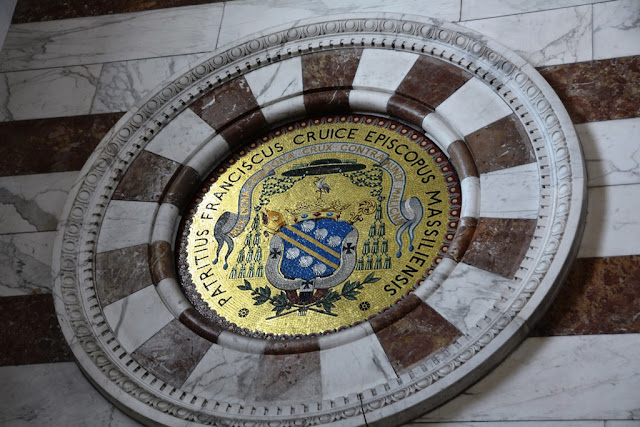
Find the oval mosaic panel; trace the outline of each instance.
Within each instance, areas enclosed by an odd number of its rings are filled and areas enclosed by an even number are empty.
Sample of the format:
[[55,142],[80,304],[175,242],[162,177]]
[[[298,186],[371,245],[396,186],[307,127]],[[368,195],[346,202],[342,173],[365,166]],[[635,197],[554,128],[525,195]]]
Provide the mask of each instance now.
[[584,165],[575,131],[561,102],[532,66],[500,45],[462,27],[407,15],[361,14],[298,22],[241,40],[229,49],[213,52],[192,69],[174,76],[124,116],[91,156],[68,200],[61,221],[54,255],[56,308],[65,335],[82,370],[107,397],[142,422],[155,425],[399,425],[433,409],[484,375],[522,340],[553,299],[577,252],[585,215]]

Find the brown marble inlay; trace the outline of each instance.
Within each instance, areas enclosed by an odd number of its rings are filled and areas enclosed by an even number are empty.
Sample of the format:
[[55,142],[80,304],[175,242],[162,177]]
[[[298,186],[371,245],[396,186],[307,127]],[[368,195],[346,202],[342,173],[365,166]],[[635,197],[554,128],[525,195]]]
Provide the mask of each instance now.
[[346,112],[350,110],[349,101],[349,90],[338,89],[319,92],[305,93],[304,98],[305,108],[307,113],[313,115],[326,113],[333,114],[342,112]]
[[183,212],[189,202],[197,190],[201,179],[197,171],[190,167],[181,165],[172,178],[167,189],[162,201],[173,204],[178,208],[179,212]]
[[264,352],[266,354],[286,354],[312,352],[320,350],[318,339],[317,337],[307,337],[300,339],[278,340],[269,340]]
[[172,278],[178,280],[175,268],[175,258],[169,242],[163,241],[158,241],[153,243],[149,247],[149,252],[151,276],[153,280],[153,283],[157,284],[162,280],[166,278]]
[[152,284],[152,280],[149,269],[149,249],[147,243],[135,246],[96,254],[95,283],[95,288],[100,304],[104,307]]
[[534,150],[527,136],[526,131],[515,115],[512,114],[472,133],[465,138],[468,146],[472,154],[480,174],[531,163],[536,161]]
[[426,304],[422,303],[401,319],[376,334],[396,372],[404,370],[436,351],[452,343],[461,336],[460,331],[451,324],[433,309]]
[[220,327],[209,321],[197,311],[193,308],[188,308],[181,313],[179,317],[180,322],[200,336],[212,342],[216,342],[222,330]]
[[546,315],[541,320],[533,332],[533,336],[596,334],[640,333],[640,255],[605,258],[586,258],[576,260],[568,277]]
[[47,21],[82,17],[106,15],[176,7],[221,2],[225,0],[149,0],[145,1],[133,0],[67,0],[63,2],[34,0],[18,0],[13,17],[12,24]]
[[247,82],[244,77],[238,77],[209,92],[201,98],[192,104],[190,108],[215,130],[219,130],[230,122],[251,111],[259,109],[259,106]]
[[474,236],[462,260],[465,263],[508,278],[513,278],[528,249],[535,230],[536,220],[528,219],[512,219],[488,218],[480,217]]
[[0,123],[0,156],[3,160],[0,164],[0,176],[73,171],[80,170],[95,148],[101,140],[123,115],[122,113],[92,115],[47,119],[16,121]]
[[187,328],[179,320],[174,319],[132,353],[132,357],[158,378],[177,388],[181,387],[213,343],[197,335]]
[[162,194],[169,181],[178,167],[179,163],[159,155],[143,150],[135,159],[129,167],[114,193],[113,199],[120,200],[140,201],[155,202],[159,201]]
[[396,90],[396,93],[416,100],[424,104],[433,110],[450,96],[460,87],[474,75],[448,63],[437,59],[424,56],[420,56],[402,82]]
[[557,93],[562,101],[574,123],[580,123],[628,118],[640,117],[640,56],[625,57],[538,68],[539,71]]
[[246,142],[267,131],[269,127],[268,124],[261,111],[256,111],[245,116],[240,119],[235,121],[230,125],[219,132],[232,149],[235,149],[240,147]]
[[374,332],[378,332],[386,328],[399,319],[405,316],[417,307],[423,303],[416,295],[409,294],[394,306],[372,317],[368,320]]
[[391,115],[398,118],[420,127],[425,116],[433,111],[425,105],[398,95],[393,95],[389,100],[387,106],[387,112]]
[[464,255],[474,235],[478,221],[476,218],[470,217],[463,217],[460,221],[455,235],[445,256],[459,262]]
[[281,355],[263,355],[260,361],[256,376],[248,390],[247,401],[266,402],[293,400],[301,402],[321,400],[322,396],[320,357],[319,352],[306,352],[302,353]]
[[322,52],[308,55],[303,55],[301,59],[302,67],[303,88],[305,92],[326,88],[338,88],[347,89],[351,88],[359,63],[362,52],[362,49],[339,49],[326,52]]
[[479,176],[474,159],[466,144],[462,141],[456,141],[449,145],[447,150],[450,156],[450,159],[458,175],[460,181],[470,176],[475,177]]
[[71,351],[60,329],[53,304],[53,296],[49,293],[39,295],[32,295],[0,298],[0,366],[63,362],[72,361],[73,359]]

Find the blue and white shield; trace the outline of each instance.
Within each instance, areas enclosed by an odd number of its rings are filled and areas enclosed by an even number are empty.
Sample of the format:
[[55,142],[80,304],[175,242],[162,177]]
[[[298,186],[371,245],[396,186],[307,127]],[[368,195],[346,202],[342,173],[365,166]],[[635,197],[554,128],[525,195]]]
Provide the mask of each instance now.
[[328,218],[306,220],[292,225],[285,225],[273,236],[270,245],[270,253],[265,270],[266,276],[272,285],[282,290],[295,289],[300,289],[303,284],[313,282],[313,288],[318,289],[327,288],[337,285],[346,279],[354,269],[356,256],[357,230],[347,222]]

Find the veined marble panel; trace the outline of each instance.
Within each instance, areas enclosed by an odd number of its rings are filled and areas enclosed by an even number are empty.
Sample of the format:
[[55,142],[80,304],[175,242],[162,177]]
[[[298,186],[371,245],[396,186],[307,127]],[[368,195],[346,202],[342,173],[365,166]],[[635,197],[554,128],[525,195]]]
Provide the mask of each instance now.
[[493,90],[478,79],[471,79],[461,87],[436,108],[436,112],[449,121],[459,133],[465,136],[512,113],[511,109],[499,95],[493,92]]
[[518,0],[463,0],[461,7],[461,21],[480,19],[542,11],[596,3],[602,2],[603,0]]
[[8,234],[0,236],[0,297],[24,295],[39,293],[50,293],[53,281],[51,266],[52,251],[56,233],[53,231],[48,232]]
[[155,285],[150,285],[130,295],[104,307],[103,311],[107,321],[122,347],[129,352],[133,352],[141,345],[175,318],[168,310],[155,289]]
[[593,187],[609,185],[634,184],[640,183],[640,118],[628,119],[577,124],[576,129],[580,138],[588,173],[588,186]]
[[512,280],[461,262],[456,266],[447,279],[425,302],[448,321],[458,328],[461,332],[465,333],[474,328],[479,321],[484,318],[487,311],[491,309]]
[[211,51],[215,47],[222,17],[223,5],[219,3],[139,12],[14,25],[10,29],[0,56],[0,71],[8,71],[55,67],[84,64],[90,64],[177,55]]
[[183,163],[190,155],[195,150],[206,141],[206,139],[214,134],[214,130],[190,109],[185,109],[177,116],[154,137],[150,143],[145,146],[145,150],[173,160],[179,163]]
[[0,424],[6,427],[15,427],[29,425],[51,425],[80,426],[84,425],[101,426],[138,427],[142,425],[123,413],[101,395],[98,391],[84,376],[75,362],[0,367]]
[[322,385],[322,394],[324,399],[329,399],[360,392],[364,389],[388,382],[397,376],[376,335],[372,334],[344,345],[322,350],[320,354]]
[[67,195],[77,178],[79,172],[60,172],[55,173],[0,177],[0,234],[56,230],[59,217],[62,211]]
[[369,12],[385,12],[408,13],[427,16],[448,21],[455,21],[459,19],[460,9],[460,0],[431,0],[427,2],[420,0],[399,0],[392,2],[381,0],[345,0],[338,3],[330,0],[235,0],[225,4],[225,9],[218,41],[218,47],[235,41],[239,38],[255,32],[264,30],[270,27],[301,19],[346,13]]
[[561,9],[478,20],[461,22],[460,25],[477,31],[497,40],[520,55],[534,66],[552,65],[592,60],[592,5],[586,5]]
[[213,344],[192,372],[182,387],[182,389],[204,398],[213,400],[222,399],[231,404],[242,404],[245,400],[246,394],[255,378],[259,364],[259,360],[262,356],[258,354],[241,352]]
[[640,236],[640,216],[638,210],[640,199],[640,184],[623,185],[588,188],[588,204],[586,225],[578,257],[602,257],[640,254],[640,247],[636,236]]
[[[16,72],[0,73],[0,121],[5,121],[80,115],[89,113],[102,65],[95,65],[77,66]],[[3,63],[0,51],[0,69]]]
[[593,5],[593,59],[601,59],[635,55],[640,55],[640,3],[636,0],[621,0]]
[[148,218],[153,218],[155,211],[158,207],[158,203],[148,202],[127,201],[119,200],[112,200],[107,209],[100,232],[97,248],[97,252],[103,252],[148,243],[150,237],[152,225]]
[[626,334],[533,338],[529,338],[510,356],[490,374],[448,403],[420,418],[421,422],[434,421],[460,421],[553,420],[607,420],[640,418],[639,404],[637,390],[640,383],[640,360],[637,356],[637,349],[640,344],[640,334]]
[[280,61],[265,67],[259,68],[253,72],[245,75],[247,81],[256,100],[261,107],[276,99],[290,96],[301,93],[303,88],[301,58],[298,56],[287,60]]
[[193,54],[117,62],[104,64],[98,81],[96,93],[91,106],[91,113],[102,113],[126,111],[132,107],[158,85],[178,71],[188,66],[192,67],[197,64],[197,60],[203,54]]
[[5,38],[11,23],[11,18],[14,12],[17,0],[5,0],[0,5],[0,52],[4,43]]
[[538,166],[536,162],[487,173],[480,175],[480,187],[482,196],[480,200],[480,217],[536,219],[539,211],[539,198],[540,188]]
[[415,54],[395,51],[391,50],[365,49],[362,53],[358,68],[355,75],[352,85],[354,89],[379,88],[383,88],[387,91],[396,89],[420,56]]

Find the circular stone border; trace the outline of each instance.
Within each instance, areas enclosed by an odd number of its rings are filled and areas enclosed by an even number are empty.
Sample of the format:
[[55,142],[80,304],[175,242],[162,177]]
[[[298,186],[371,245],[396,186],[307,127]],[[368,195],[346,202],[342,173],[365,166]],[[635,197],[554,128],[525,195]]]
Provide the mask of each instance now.
[[[82,370],[105,395],[131,415],[145,422],[165,424],[246,425],[268,422],[272,425],[301,425],[335,423],[343,425],[376,424],[402,423],[439,405],[481,377],[521,341],[552,300],[576,255],[584,222],[586,196],[583,161],[575,130],[561,102],[535,69],[504,47],[470,30],[427,18],[393,14],[360,14],[308,20],[272,29],[270,34],[258,34],[239,41],[234,47],[218,50],[188,72],[176,76],[124,116],[99,145],[85,165],[65,205],[54,250],[55,302],[61,327]],[[118,183],[129,166],[149,141],[179,113],[210,91],[261,67],[310,53],[328,51],[343,47],[407,52],[435,58],[464,69],[505,101],[526,129],[536,154],[541,198],[536,231],[520,269],[505,293],[479,323],[454,343],[399,374],[398,378],[359,393],[301,405],[289,401],[239,405],[210,401],[171,386],[153,376],[123,348],[105,318],[94,288],[95,258],[104,215]],[[174,205],[162,203],[153,220],[150,263],[155,286],[173,315],[186,323],[194,320],[184,313],[193,310],[180,292],[176,293],[171,272],[156,267],[161,254],[171,249],[173,225],[180,210]],[[434,113],[419,123],[411,120],[421,114],[392,117],[421,127],[453,160],[452,143],[465,141],[446,118]],[[356,113],[389,115],[385,104],[394,89],[354,88],[354,102],[349,106]],[[271,108],[271,113],[290,121],[304,116],[286,98],[269,100],[262,108]],[[248,351],[265,352],[250,342],[241,343],[224,332],[208,335],[206,330],[201,335],[218,344]],[[176,188],[180,205],[192,196],[194,183],[179,170],[169,184]],[[446,281],[457,260],[442,262],[428,279],[434,287]],[[348,337],[366,336],[370,332],[363,327],[326,337],[338,347]],[[224,148],[203,153],[212,168],[227,155]],[[478,219],[480,200],[471,200],[469,211],[461,216]],[[420,304],[425,295],[421,285],[413,295],[412,304]],[[479,185],[478,174],[468,173],[469,182]],[[466,224],[461,224],[455,238],[463,238]],[[467,171],[454,164],[462,182]]]

